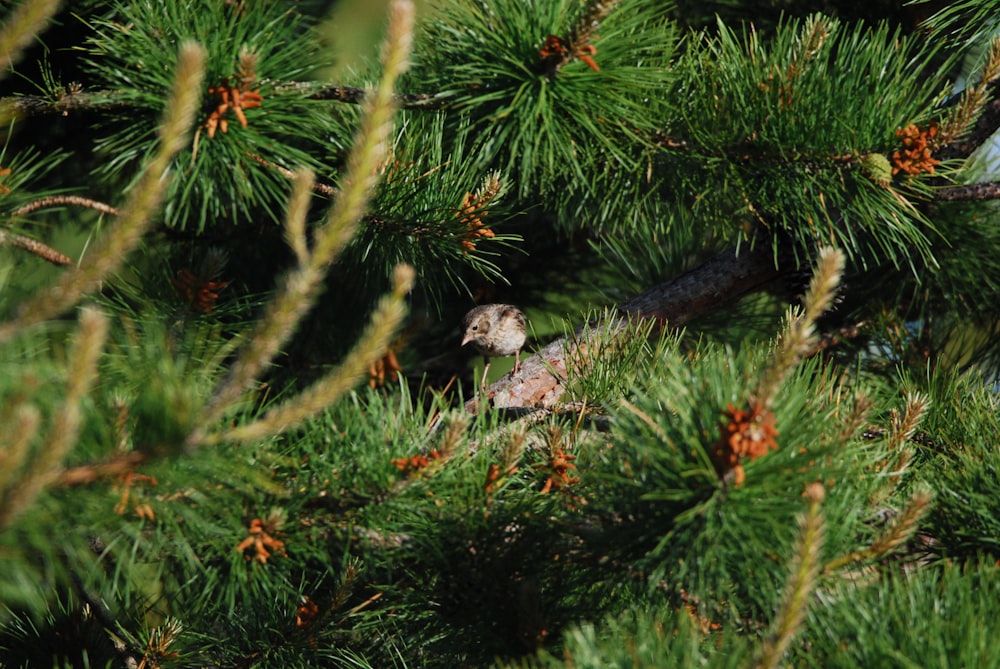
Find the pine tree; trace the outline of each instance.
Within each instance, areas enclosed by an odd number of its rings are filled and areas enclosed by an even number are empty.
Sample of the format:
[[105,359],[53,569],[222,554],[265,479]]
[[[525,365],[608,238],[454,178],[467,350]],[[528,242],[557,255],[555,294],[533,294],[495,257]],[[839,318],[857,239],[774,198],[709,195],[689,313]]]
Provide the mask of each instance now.
[[[997,615],[1000,497],[996,384],[1000,358],[1000,243],[991,139],[1000,125],[1000,1],[811,4],[802,15],[788,2],[665,3],[647,0],[395,0],[372,22],[349,0],[22,1],[4,9],[0,208],[0,664],[4,666],[221,667],[697,666],[712,667],[1000,666]],[[513,302],[528,312],[530,343],[518,372],[493,374],[485,392],[458,338],[462,313],[483,302]]]

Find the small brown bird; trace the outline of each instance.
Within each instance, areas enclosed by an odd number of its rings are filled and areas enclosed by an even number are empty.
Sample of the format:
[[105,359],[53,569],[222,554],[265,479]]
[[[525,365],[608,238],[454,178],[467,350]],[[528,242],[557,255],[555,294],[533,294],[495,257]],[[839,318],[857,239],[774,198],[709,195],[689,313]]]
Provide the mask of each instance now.
[[469,311],[463,319],[464,335],[461,346],[471,343],[476,351],[483,355],[484,363],[481,386],[484,391],[486,387],[486,377],[491,357],[515,355],[514,373],[520,369],[519,353],[526,340],[526,318],[523,312],[511,305],[503,304],[491,304],[477,307]]

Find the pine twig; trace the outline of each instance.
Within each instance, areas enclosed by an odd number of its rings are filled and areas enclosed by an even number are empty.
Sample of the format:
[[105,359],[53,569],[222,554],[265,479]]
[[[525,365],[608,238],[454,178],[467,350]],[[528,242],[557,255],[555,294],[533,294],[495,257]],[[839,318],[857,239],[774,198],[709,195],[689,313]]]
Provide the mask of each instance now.
[[832,560],[823,567],[823,574],[830,574],[852,564],[864,561],[876,559],[887,556],[912,538],[919,528],[919,523],[929,511],[934,496],[927,490],[919,490],[912,495],[906,508],[884,532],[875,539],[869,547],[848,553]]
[[1000,182],[989,182],[945,187],[940,189],[935,192],[935,199],[941,201],[984,201],[996,199],[1000,199]]
[[[874,403],[872,399],[861,390],[853,395],[854,403],[848,411],[847,414],[840,423],[841,427],[834,438],[833,443],[844,443],[854,439],[865,424]],[[840,397],[838,389],[838,399]]]
[[21,249],[33,254],[55,265],[64,266],[72,264],[72,259],[49,246],[43,243],[20,234],[5,230],[0,230],[0,245],[8,245],[12,247]]
[[[120,211],[112,206],[86,197],[71,195],[52,195],[43,197],[21,206],[11,212],[10,216],[23,216],[42,208],[70,205],[80,206],[90,208],[105,214],[118,215]],[[25,250],[54,264],[64,266],[72,264],[72,259],[43,243],[25,236],[12,232],[0,230],[0,245],[7,245]]]
[[0,500],[4,499],[11,480],[20,473],[21,468],[28,459],[32,444],[37,434],[41,421],[41,413],[37,407],[26,402],[20,402],[3,413],[4,422],[7,426],[4,447],[0,454]]
[[933,496],[931,492],[921,489],[913,494],[908,505],[889,528],[873,542],[867,553],[868,557],[875,558],[890,554],[910,539],[917,531],[920,521],[929,512]]
[[[89,92],[74,90],[65,93],[56,98],[49,96],[21,95],[0,98],[0,119],[50,115],[69,116],[73,113],[90,111],[97,112],[113,111],[131,108],[134,104],[124,91],[104,90]],[[271,84],[273,92],[300,92],[306,100],[341,102],[349,104],[364,104],[371,92],[359,87],[329,85],[313,82],[276,82],[265,79],[260,84]],[[447,108],[450,94],[406,93],[393,94],[394,105],[402,109],[435,111]]]
[[903,414],[894,408],[890,415],[887,437],[887,450],[894,461],[885,463],[884,479],[886,483],[880,491],[881,498],[888,498],[896,489],[911,464],[915,451],[907,445],[912,438],[928,410],[930,401],[926,395],[918,392],[907,394]]
[[910,440],[929,409],[930,401],[928,397],[921,393],[915,392],[907,395],[904,412],[901,417],[897,411],[893,410],[890,421],[889,448],[894,451],[902,449],[905,443]]
[[109,111],[127,108],[132,106],[122,92],[114,91],[103,91],[85,92],[75,89],[60,94],[57,99],[51,96],[19,95],[0,98],[0,119],[18,118],[49,115],[60,115],[66,117],[75,112],[92,111]]
[[285,226],[286,236],[300,264],[283,281],[282,285],[266,307],[253,332],[242,347],[238,357],[226,377],[215,390],[203,414],[201,427],[191,435],[189,444],[196,444],[202,437],[202,432],[225,412],[253,382],[279,351],[283,343],[289,338],[311,303],[313,295],[323,274],[312,266],[312,255],[308,248],[305,236],[305,219],[314,177],[311,172],[305,171],[298,174],[286,213]]
[[[248,153],[249,157],[263,166],[277,172],[287,179],[294,182],[301,178],[300,174],[289,169],[271,162],[256,154],[252,153]],[[313,176],[310,183],[310,189],[319,194],[329,197],[336,197],[338,193],[337,189],[329,184],[319,183],[315,181],[315,177]]]
[[845,256],[839,249],[825,247],[820,249],[817,265],[808,289],[803,299],[803,311],[788,322],[779,347],[775,353],[774,358],[763,374],[759,385],[754,394],[754,400],[764,407],[769,406],[781,382],[789,372],[815,344],[815,322],[831,305],[844,268]]
[[294,174],[294,186],[286,213],[285,223],[286,241],[294,253],[300,265],[308,264],[309,256],[308,242],[306,232],[306,225],[309,206],[309,199],[307,194],[315,189],[315,176],[309,169],[303,169]]
[[819,560],[825,532],[823,515],[820,506],[826,494],[822,484],[814,483],[808,486],[806,493],[809,500],[808,510],[799,520],[800,533],[799,548],[793,561],[786,593],[770,633],[761,650],[759,658],[755,666],[759,669],[772,669],[780,666],[788,648],[801,627],[808,609],[808,601],[815,587],[819,574]]
[[[287,91],[302,91],[307,99],[343,102],[351,104],[364,104],[370,95],[370,91],[362,88],[346,86],[317,84],[312,82],[280,82],[275,84],[274,90],[278,92]],[[447,106],[448,94],[428,94],[422,93],[410,94],[394,93],[393,98],[394,103],[398,108],[409,109],[440,110]]]
[[966,159],[982,146],[1000,129],[1000,85],[992,85],[990,89],[990,100],[983,105],[982,112],[970,127],[966,135],[943,146],[934,154],[939,160]]
[[131,451],[102,462],[91,463],[76,466],[63,470],[53,482],[53,486],[68,487],[86,485],[98,480],[117,477],[134,471],[145,459],[145,455],[137,451]]
[[92,209],[108,215],[119,215],[119,210],[111,205],[86,197],[71,195],[53,195],[40,198],[11,211],[11,216],[24,216],[39,209],[67,205],[79,206]]

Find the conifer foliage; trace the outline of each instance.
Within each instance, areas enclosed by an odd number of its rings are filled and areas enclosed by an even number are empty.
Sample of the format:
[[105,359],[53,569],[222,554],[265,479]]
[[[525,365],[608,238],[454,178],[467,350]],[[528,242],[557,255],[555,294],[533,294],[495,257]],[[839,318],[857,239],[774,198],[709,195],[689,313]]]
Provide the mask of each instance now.
[[[389,0],[376,30],[348,0],[23,1],[3,4],[0,113],[0,662],[4,667],[915,666],[1000,667],[998,412],[1000,240],[992,137],[1000,126],[1000,1],[976,0],[887,8],[880,22],[832,0],[816,13],[772,19],[783,2],[718,2],[707,9],[648,0]],[[481,390],[459,345],[458,322],[473,303],[516,302],[532,323],[521,367]],[[371,49],[337,58],[329,44],[348,35],[370,35]]]

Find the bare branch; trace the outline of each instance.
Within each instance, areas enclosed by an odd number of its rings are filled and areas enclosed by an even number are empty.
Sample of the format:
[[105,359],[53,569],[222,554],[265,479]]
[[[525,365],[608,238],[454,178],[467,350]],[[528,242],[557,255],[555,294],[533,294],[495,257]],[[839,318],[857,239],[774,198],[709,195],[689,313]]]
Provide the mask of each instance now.
[[982,201],[996,199],[1000,198],[1000,182],[987,182],[957,186],[946,187],[937,191],[936,195],[936,199],[940,201]]

